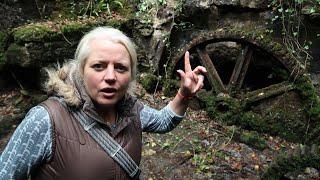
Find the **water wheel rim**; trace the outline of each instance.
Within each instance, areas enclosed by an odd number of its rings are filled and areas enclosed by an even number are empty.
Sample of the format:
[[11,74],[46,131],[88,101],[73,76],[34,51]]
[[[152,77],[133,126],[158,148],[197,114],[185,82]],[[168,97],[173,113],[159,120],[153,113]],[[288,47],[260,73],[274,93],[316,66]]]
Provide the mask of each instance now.
[[[235,83],[241,86],[249,66],[251,62],[246,58],[241,61],[237,60],[236,64],[243,64],[238,67],[245,69],[242,71],[235,71],[236,65],[235,66],[229,82],[228,84],[224,84],[218,74],[215,67],[212,63],[213,61],[208,54],[205,49],[208,44],[211,44],[223,42],[234,42],[245,46],[245,57],[255,51],[261,51],[267,54],[278,62],[290,73],[290,77],[286,80],[280,83],[273,84],[269,86],[244,94],[232,97],[252,104],[253,103],[270,97],[279,95],[294,89],[294,79],[305,72],[305,68],[299,60],[295,59],[278,43],[263,39],[263,35],[254,36],[236,33],[231,33],[227,31],[216,30],[218,31],[203,32],[197,33],[182,47],[178,48],[178,51],[174,55],[171,61],[174,69],[183,58],[184,52],[189,51],[196,52],[200,58],[200,63],[208,69],[208,73],[207,78],[211,86],[214,87],[217,94],[224,94],[229,97],[231,86]],[[239,76],[239,72],[245,74]]]

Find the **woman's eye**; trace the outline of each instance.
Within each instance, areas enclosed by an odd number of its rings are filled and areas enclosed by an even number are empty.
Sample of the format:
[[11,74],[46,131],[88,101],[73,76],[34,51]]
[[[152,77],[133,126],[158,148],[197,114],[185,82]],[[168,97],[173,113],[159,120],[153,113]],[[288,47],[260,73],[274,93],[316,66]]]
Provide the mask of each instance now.
[[92,68],[98,71],[104,70],[103,69],[103,65],[101,64],[96,64],[92,65]]
[[128,69],[126,66],[120,65],[115,68],[118,72],[126,72]]

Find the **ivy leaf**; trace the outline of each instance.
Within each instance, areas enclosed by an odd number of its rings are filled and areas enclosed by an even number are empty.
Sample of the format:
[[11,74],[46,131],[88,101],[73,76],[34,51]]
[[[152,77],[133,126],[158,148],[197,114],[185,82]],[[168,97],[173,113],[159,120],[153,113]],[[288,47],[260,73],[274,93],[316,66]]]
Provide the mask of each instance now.
[[284,11],[287,13],[292,14],[294,11],[292,8],[289,8]]
[[316,12],[315,8],[313,7],[312,6],[309,10],[310,15],[311,14]]
[[123,8],[123,6],[122,2],[118,1],[113,1],[113,3],[117,4],[119,7]]
[[298,3],[298,4],[302,4],[305,0],[296,0],[294,1]]

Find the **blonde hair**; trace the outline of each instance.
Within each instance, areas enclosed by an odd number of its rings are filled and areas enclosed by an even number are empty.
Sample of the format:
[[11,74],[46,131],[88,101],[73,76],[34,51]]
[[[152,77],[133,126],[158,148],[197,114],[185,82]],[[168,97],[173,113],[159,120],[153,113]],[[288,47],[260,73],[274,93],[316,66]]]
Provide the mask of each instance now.
[[[83,70],[87,59],[90,53],[90,42],[95,39],[103,37],[104,40],[122,44],[127,50],[130,56],[131,64],[131,76],[132,80],[129,86],[128,92],[131,93],[136,77],[137,67],[137,56],[134,44],[126,35],[119,30],[111,27],[97,27],[85,34],[80,41],[75,52],[74,59],[66,63],[62,67],[58,66],[53,69],[45,69],[48,74],[48,80],[44,86],[45,89],[49,94],[54,93],[58,95],[63,97],[68,105],[73,106],[79,106],[81,102],[82,97],[80,97],[79,93],[74,83],[77,81],[84,87],[83,78]],[[72,81],[68,84],[67,80]]]
[[122,44],[126,48],[129,53],[131,60],[131,68],[132,72],[131,73],[132,79],[136,79],[136,72],[137,56],[134,44],[128,37],[119,30],[111,27],[97,27],[82,37],[82,38],[78,45],[76,50],[74,59],[79,62],[79,69],[81,70],[81,74],[83,74],[83,69],[90,52],[90,42],[95,39],[103,37],[105,41],[110,41],[114,43],[118,43]]

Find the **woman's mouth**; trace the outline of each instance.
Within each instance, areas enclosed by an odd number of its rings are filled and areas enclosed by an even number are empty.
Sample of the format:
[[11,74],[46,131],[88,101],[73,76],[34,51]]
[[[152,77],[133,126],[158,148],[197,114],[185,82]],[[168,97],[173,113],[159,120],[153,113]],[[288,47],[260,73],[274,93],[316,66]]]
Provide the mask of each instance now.
[[109,98],[113,97],[115,95],[117,91],[117,89],[115,88],[104,88],[99,91],[102,92],[104,97]]

